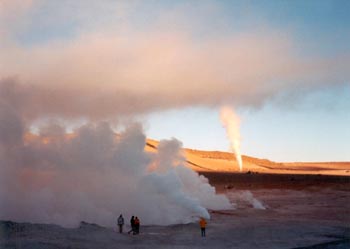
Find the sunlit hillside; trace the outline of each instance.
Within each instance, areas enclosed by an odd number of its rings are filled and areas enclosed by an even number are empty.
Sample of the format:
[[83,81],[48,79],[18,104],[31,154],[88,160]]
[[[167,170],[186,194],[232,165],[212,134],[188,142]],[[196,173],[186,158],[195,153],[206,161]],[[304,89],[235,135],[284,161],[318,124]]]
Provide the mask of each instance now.
[[[243,155],[243,173],[269,173],[292,174],[315,174],[338,175],[346,175],[350,176],[350,162],[300,162],[286,163],[274,162],[267,159],[261,159]],[[187,166],[197,171],[208,171],[239,172],[238,164],[233,153],[216,151],[204,151],[185,148],[184,152],[187,162]],[[146,146],[146,151],[155,152],[157,149],[158,141],[157,141],[148,138]]]
[[[298,162],[288,163],[276,162],[265,159],[256,158],[244,155],[243,156],[243,173],[268,173],[291,174],[313,174],[336,175],[343,175],[350,176],[350,162]],[[187,166],[198,172],[208,171],[229,172],[239,172],[239,168],[233,153],[217,151],[205,151],[186,148],[184,150]],[[31,133],[26,133],[24,139],[25,142],[32,141],[45,144],[57,141],[58,138],[53,136],[38,136]],[[159,142],[152,139],[147,139],[146,143],[145,150],[149,152],[156,152]],[[66,134],[62,139],[68,140],[73,138],[76,134]]]

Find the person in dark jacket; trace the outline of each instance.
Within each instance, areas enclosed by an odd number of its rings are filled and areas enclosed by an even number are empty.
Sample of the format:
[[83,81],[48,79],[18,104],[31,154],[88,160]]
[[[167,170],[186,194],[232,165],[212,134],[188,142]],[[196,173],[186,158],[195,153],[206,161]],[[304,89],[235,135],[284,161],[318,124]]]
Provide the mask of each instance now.
[[128,231],[128,233],[129,235],[132,231],[134,234],[135,230],[135,219],[133,215],[130,220],[131,229],[132,230]]

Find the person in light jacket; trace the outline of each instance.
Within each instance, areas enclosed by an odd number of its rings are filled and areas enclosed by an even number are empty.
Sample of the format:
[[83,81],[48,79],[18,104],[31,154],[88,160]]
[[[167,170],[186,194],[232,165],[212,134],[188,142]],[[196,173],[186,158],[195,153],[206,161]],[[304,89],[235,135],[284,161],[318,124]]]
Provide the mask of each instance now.
[[119,217],[118,218],[119,233],[122,233],[123,231],[124,219],[121,213]]

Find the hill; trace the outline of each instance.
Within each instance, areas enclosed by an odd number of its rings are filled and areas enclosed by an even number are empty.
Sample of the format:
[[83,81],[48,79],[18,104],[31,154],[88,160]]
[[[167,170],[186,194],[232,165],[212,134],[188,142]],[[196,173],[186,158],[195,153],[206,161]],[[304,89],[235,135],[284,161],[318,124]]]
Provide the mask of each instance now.
[[[339,175],[350,176],[350,162],[291,162],[293,163],[277,162],[271,161],[267,159],[261,159],[244,155],[242,156],[243,164],[243,172],[248,173],[265,173],[288,174],[311,174],[334,175]],[[239,172],[237,162],[233,153],[217,151],[205,151],[186,148],[184,150],[184,155],[186,159],[187,166],[198,172],[212,171],[217,172]],[[159,142],[148,138],[145,149],[150,152],[155,152]]]

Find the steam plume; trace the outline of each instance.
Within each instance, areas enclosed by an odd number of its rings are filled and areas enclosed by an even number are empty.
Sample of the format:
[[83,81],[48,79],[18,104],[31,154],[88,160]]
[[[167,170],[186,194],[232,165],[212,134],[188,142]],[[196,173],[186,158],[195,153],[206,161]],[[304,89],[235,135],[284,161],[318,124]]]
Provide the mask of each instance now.
[[228,209],[232,207],[226,196],[215,194],[215,188],[209,185],[208,180],[190,169],[184,166],[184,159],[181,155],[181,143],[176,140],[165,140],[160,142],[158,153],[145,153],[145,136],[140,125],[131,125],[117,137],[108,123],[87,124],[79,128],[72,134],[67,134],[64,128],[54,123],[40,129],[39,136],[30,133],[18,110],[1,101],[0,110],[0,220],[8,220],[44,223],[54,223],[70,227],[77,225],[82,220],[106,226],[113,226],[117,215],[122,213],[127,217],[138,214],[144,224],[157,224],[162,225],[191,222],[200,216],[210,218],[207,209]]
[[234,152],[237,162],[238,163],[240,172],[242,172],[243,169],[242,160],[240,149],[240,133],[239,131],[240,121],[239,117],[235,114],[233,110],[226,106],[225,106],[221,108],[220,113],[221,122],[226,129],[226,132],[230,142],[230,147],[233,152]]
[[246,208],[247,204],[255,209],[259,209],[264,210],[268,208],[264,203],[256,198],[251,191],[243,190],[245,191],[233,191],[226,194],[233,200],[236,205],[237,208]]

